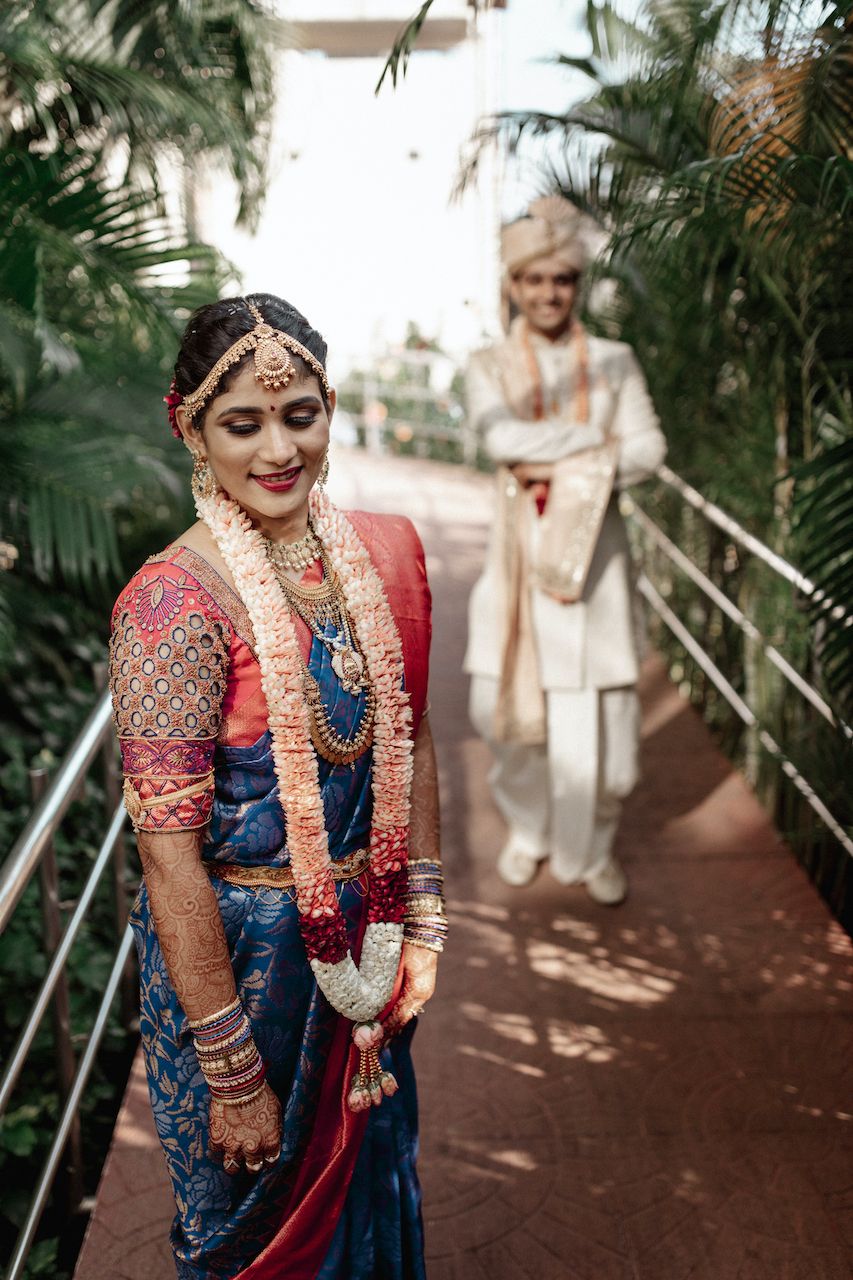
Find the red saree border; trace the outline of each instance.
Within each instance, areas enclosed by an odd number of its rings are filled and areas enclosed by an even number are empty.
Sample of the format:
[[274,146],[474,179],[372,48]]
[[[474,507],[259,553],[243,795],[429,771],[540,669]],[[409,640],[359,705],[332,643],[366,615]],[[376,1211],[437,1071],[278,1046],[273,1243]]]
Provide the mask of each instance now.
[[[315,1280],[327,1254],[346,1200],[355,1166],[371,1112],[353,1113],[347,1105],[348,1083],[358,1066],[358,1053],[352,1042],[349,1022],[339,1016],[327,1062],[312,1137],[284,1212],[284,1220],[273,1238],[255,1259],[235,1276],[233,1280],[279,1280],[286,1275],[288,1280]],[[403,973],[401,961],[393,993],[380,1018],[386,1018],[399,996]],[[366,921],[365,911],[360,929],[359,948]]]
[[372,561],[383,582],[402,643],[406,685],[412,710],[412,735],[416,736],[426,704],[431,636],[431,595],[427,578],[423,547],[414,525],[407,517],[348,510],[345,514],[366,546]]

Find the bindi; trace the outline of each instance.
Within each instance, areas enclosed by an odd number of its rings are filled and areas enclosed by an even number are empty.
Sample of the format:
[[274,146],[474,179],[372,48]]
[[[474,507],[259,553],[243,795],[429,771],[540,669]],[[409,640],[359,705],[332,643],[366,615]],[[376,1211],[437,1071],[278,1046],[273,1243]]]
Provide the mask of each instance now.
[[270,409],[271,413],[276,411],[276,407],[275,403],[270,405]]

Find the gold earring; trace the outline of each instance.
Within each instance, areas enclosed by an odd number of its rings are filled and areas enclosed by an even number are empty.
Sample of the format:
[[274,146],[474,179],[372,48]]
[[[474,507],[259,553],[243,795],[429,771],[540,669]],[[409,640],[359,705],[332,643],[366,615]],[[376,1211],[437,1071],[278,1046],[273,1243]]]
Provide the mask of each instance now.
[[207,458],[193,451],[193,470],[191,482],[192,493],[196,503],[207,501],[216,496],[218,485],[215,477],[209,466]]
[[318,489],[323,493],[329,476],[329,459],[327,450],[324,456],[317,482]]

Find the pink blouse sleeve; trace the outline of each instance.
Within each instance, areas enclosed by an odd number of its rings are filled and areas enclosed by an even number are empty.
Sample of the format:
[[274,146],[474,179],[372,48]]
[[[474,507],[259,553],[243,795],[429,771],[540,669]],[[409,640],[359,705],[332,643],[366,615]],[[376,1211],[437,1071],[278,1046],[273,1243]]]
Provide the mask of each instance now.
[[168,832],[202,827],[209,819],[213,797],[213,757],[226,687],[231,630],[223,614],[193,576],[169,561],[156,561],[142,567],[119,597],[114,609],[110,647],[110,685],[125,777],[125,801],[136,830]]

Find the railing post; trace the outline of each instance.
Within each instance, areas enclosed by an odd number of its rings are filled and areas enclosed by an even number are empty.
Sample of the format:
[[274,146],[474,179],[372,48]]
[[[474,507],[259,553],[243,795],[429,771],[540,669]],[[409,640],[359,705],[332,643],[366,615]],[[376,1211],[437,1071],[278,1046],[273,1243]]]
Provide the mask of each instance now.
[[[76,1070],[76,1063],[71,1037],[69,992],[67,976],[64,970],[58,979],[51,1006],[53,1035],[57,1066],[58,1088],[61,1104],[65,1103],[72,1087]],[[50,959],[58,947],[62,933],[58,869],[53,839],[46,844],[39,866],[43,931],[46,959]],[[83,1195],[83,1166],[81,1134],[79,1116],[75,1116],[69,1132],[63,1180],[60,1192],[69,1216],[77,1210]],[[41,766],[29,769],[31,795],[34,807],[44,794],[47,783],[47,770]]]
[[[116,938],[120,943],[128,924],[129,904],[127,881],[128,855],[126,836],[123,830],[115,843],[112,864]],[[115,740],[111,733],[105,737],[101,753],[106,804],[105,809],[106,820],[109,824],[121,798],[121,789]],[[138,1016],[136,985],[132,957],[128,957],[128,961],[122,974],[119,990],[122,1025],[126,1031],[134,1030]],[[97,689],[105,689],[108,681],[108,665],[104,660],[92,664]]]

